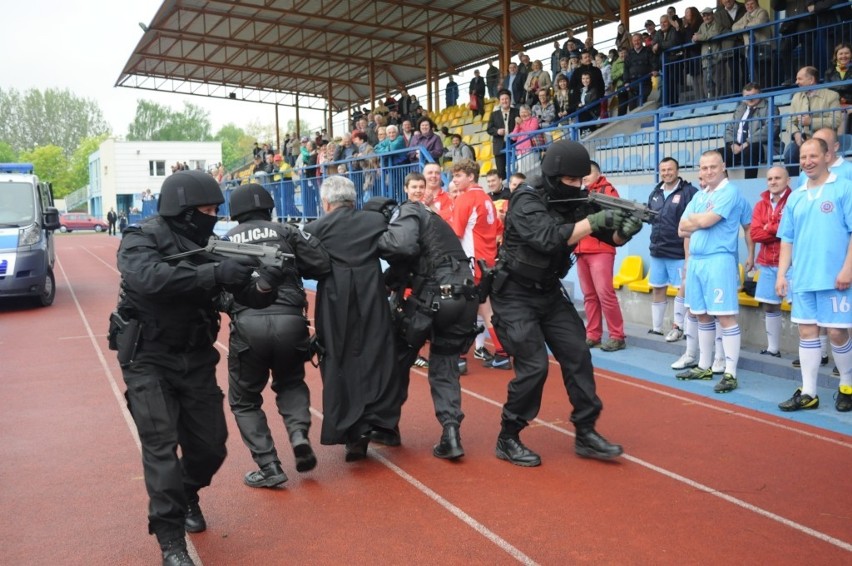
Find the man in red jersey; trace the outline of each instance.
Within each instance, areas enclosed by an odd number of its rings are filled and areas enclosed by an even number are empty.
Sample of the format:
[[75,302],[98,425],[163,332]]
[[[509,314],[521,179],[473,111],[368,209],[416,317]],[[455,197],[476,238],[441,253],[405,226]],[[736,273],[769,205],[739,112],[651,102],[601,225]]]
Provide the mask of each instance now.
[[[474,161],[464,160],[452,166],[453,182],[461,193],[453,203],[453,215],[451,224],[456,234],[460,238],[463,248],[470,258],[483,259],[488,267],[494,267],[497,253],[497,238],[502,232],[502,226],[491,198],[477,182],[480,166]],[[512,369],[511,362],[503,349],[491,323],[491,311],[490,302],[486,301],[480,308],[480,313],[485,321],[492,339],[496,352],[492,359],[483,362],[483,366],[499,369]],[[478,285],[482,275],[478,265],[474,265],[475,281]]]
[[438,213],[438,215],[450,224],[453,216],[453,200],[448,193],[442,189],[442,173],[441,166],[436,163],[428,163],[423,170],[423,174],[426,179],[426,198],[424,199],[425,203]]

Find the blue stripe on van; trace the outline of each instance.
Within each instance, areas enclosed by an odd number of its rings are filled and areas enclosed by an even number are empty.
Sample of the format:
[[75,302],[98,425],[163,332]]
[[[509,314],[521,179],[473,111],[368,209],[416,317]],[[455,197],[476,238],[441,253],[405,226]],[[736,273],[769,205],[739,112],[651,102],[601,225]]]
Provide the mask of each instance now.
[[10,234],[10,230],[4,230],[0,231],[0,249],[5,250],[14,250],[17,248],[18,238],[18,229],[13,229]]

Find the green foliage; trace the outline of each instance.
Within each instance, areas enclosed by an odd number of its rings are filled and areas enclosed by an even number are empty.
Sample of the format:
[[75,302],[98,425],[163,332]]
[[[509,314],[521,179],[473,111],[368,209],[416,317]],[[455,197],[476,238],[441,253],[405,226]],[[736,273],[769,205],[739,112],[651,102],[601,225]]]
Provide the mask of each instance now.
[[[306,136],[312,137],[315,132],[322,128],[314,128],[306,122],[304,120],[300,120],[299,123],[300,126],[299,133],[300,136]],[[287,121],[286,132],[292,134],[296,133],[296,121],[293,119]]]
[[176,112],[167,107],[153,102],[139,99],[137,103],[137,108],[134,120],[128,127],[127,141],[208,141],[212,139],[209,113],[190,103],[185,102],[183,112]]
[[52,146],[59,147],[67,158],[84,138],[107,134],[110,130],[97,103],[91,100],[77,97],[68,90],[50,89],[43,91],[32,89],[21,93],[14,89],[4,90],[0,87],[0,140],[10,146],[14,152],[19,154],[37,147]]
[[82,141],[75,150],[68,164],[68,174],[67,181],[70,192],[89,185],[89,156],[93,153],[97,151],[100,145],[108,136],[105,134],[97,137],[87,138]]
[[33,163],[34,173],[40,178],[53,183],[55,197],[61,198],[79,187],[72,187],[69,183],[69,174],[68,161],[61,147],[49,145],[35,148],[34,150],[21,153],[20,158],[21,162]]
[[13,163],[18,161],[16,152],[14,150],[11,145],[6,142],[0,141],[0,162],[5,163]]
[[253,148],[254,138],[248,135],[241,129],[231,123],[222,127],[214,136],[214,140],[220,141],[222,145],[222,157],[225,168],[229,171],[244,164],[248,156],[250,156]]

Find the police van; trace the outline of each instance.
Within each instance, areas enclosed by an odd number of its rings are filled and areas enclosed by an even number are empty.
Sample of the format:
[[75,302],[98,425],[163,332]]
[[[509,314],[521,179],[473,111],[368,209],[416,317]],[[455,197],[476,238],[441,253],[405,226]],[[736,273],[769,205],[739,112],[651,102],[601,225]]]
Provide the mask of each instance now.
[[37,305],[48,306],[53,303],[55,295],[55,279],[53,270],[55,259],[53,231],[60,228],[59,214],[54,205],[51,185],[38,179],[33,173],[33,164],[10,164],[0,163],[0,298],[13,297],[30,297]]

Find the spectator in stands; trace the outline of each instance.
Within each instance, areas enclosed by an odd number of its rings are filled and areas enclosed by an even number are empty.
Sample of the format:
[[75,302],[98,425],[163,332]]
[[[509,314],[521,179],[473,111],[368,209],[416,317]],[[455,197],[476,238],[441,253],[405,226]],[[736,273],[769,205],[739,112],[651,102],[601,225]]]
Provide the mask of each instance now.
[[[734,38],[727,38],[721,41],[720,64],[716,67],[719,74],[718,82],[722,87],[721,95],[727,95],[738,91],[743,83],[743,59],[741,47],[743,43],[741,36]],[[727,34],[732,31],[734,23],[739,21],[747,13],[744,4],[733,0],[720,0],[720,6],[716,8],[715,19],[722,27],[723,33]]]
[[552,84],[555,88],[559,78],[563,76],[567,79],[570,79],[571,74],[571,70],[569,67],[569,58],[563,57],[559,63],[559,69],[554,74],[552,80]]
[[526,79],[526,74],[520,73],[517,63],[510,62],[509,67],[509,74],[503,79],[503,89],[509,92],[511,98],[510,102],[512,107],[516,107],[524,102],[525,96],[525,92],[524,87]]
[[418,118],[422,115],[421,108],[420,104],[416,95],[412,94],[409,97],[409,117],[412,121],[412,125],[417,123]]
[[[356,149],[352,142],[351,134],[347,132],[342,135],[340,144],[337,146],[333,161],[341,161],[351,159],[356,152]],[[348,170],[348,164],[346,166]]]
[[562,49],[558,40],[554,42],[554,49],[551,55],[550,64],[550,72],[554,79],[555,80],[557,74],[560,70],[561,66],[560,63],[563,58],[567,58],[567,53]]
[[852,411],[852,343],[850,339],[850,316],[848,310],[836,306],[852,304],[852,256],[849,252],[850,230],[852,223],[852,183],[831,174],[828,147],[823,140],[816,138],[803,143],[800,150],[802,168],[809,181],[790,196],[780,226],[781,247],[776,289],[778,296],[788,296],[789,290],[786,276],[792,262],[795,266],[795,272],[791,319],[799,328],[799,356],[803,383],[791,398],[779,404],[781,411],[816,409],[819,405],[817,393],[817,378],[821,359],[819,326],[828,328],[829,337],[840,377],[839,390],[835,400],[835,409],[841,412]]
[[[618,351],[626,348],[623,318],[619,303],[612,284],[615,248],[590,235],[580,239],[574,251],[577,263],[579,283],[582,291],[586,317],[586,345],[591,348],[597,347],[606,352]],[[592,160],[590,173],[583,180],[583,187],[591,193],[601,193],[608,196],[619,197],[618,192],[601,173],[599,165]],[[603,318],[605,318],[609,336],[606,342],[602,344],[603,330]]]
[[[419,132],[414,134],[409,144],[409,147],[423,146],[436,163],[440,163],[444,150],[442,142],[439,136],[434,131],[435,125],[430,118],[422,118],[418,125]],[[412,152],[410,155],[412,162],[419,162],[419,152]]]
[[[832,65],[825,75],[825,82],[830,83],[843,81],[852,78],[852,44],[844,42],[837,45],[834,49]],[[838,93],[841,105],[848,106],[852,103],[852,84],[837,86],[832,86],[831,89]],[[852,133],[852,114],[847,112],[847,117],[845,131],[847,133]]]
[[381,99],[378,104],[374,109],[373,112],[374,115],[379,115],[384,116],[389,113],[389,109]]
[[[608,95],[612,93],[612,88],[611,65],[606,54],[599,52],[595,57],[595,67],[600,69],[604,83],[604,89],[602,96]],[[609,113],[602,110],[608,110],[608,107],[602,107],[601,117],[605,117]]]
[[549,88],[542,88],[538,91],[537,101],[531,109],[533,115],[537,118],[540,128],[545,128],[551,126],[556,120],[556,109],[554,104],[550,99]]
[[657,33],[656,26],[653,20],[647,19],[644,25],[645,32],[641,35],[645,36],[646,33],[650,40],[650,41],[646,43],[646,46],[651,47],[653,44],[653,40]]
[[774,166],[767,173],[767,189],[761,193],[760,199],[754,206],[750,231],[752,240],[761,246],[756,261],[759,272],[754,298],[763,305],[765,326],[767,337],[767,346],[761,354],[780,358],[781,316],[780,307],[782,300],[776,292],[775,286],[779,263],[781,240],[777,234],[786,202],[791,192],[789,185],[789,177],[784,167]]
[[484,79],[480,76],[480,72],[478,69],[474,71],[474,76],[471,80],[469,87],[469,95],[472,109],[475,104],[476,108],[472,110],[473,116],[484,116],[486,85]]
[[508,134],[514,130],[516,121],[519,115],[517,110],[511,106],[511,91],[504,89],[499,92],[499,105],[493,110],[488,123],[487,132],[492,138],[492,148],[496,167],[502,179],[506,177],[506,156],[504,150]]
[[688,7],[685,12],[681,29],[681,34],[683,45],[683,57],[685,61],[682,72],[683,84],[691,83],[693,91],[693,100],[699,101],[705,98],[700,56],[701,52],[701,45],[693,43],[694,37],[699,31],[703,18],[696,7]]
[[387,146],[389,145],[389,141],[387,138],[387,131],[385,126],[380,126],[377,130],[377,134],[378,142],[374,148],[376,153],[382,153],[387,151]]
[[404,120],[402,123],[402,128],[401,135],[405,142],[407,147],[409,146],[414,133],[411,120]]
[[423,169],[423,174],[426,179],[426,192],[428,195],[429,206],[443,218],[446,222],[450,223],[452,219],[453,209],[453,201],[448,192],[442,189],[442,173],[441,166],[436,163],[427,163]]
[[[539,129],[539,124],[537,119],[532,113],[531,108],[525,104],[520,106],[519,111],[519,117],[512,131],[513,134],[525,134]],[[520,161],[524,155],[528,154],[536,143],[534,133],[513,138],[515,145],[517,159]]]
[[751,208],[734,185],[728,182],[722,157],[716,150],[703,152],[700,161],[701,177],[707,188],[695,195],[688,205],[679,223],[678,232],[681,237],[689,237],[689,259],[687,267],[686,301],[692,313],[699,318],[699,366],[677,374],[679,380],[712,380],[711,355],[716,334],[715,316],[722,328],[722,339],[726,360],[723,376],[713,389],[717,393],[726,393],[738,388],[736,373],[740,349],[741,335],[736,316],[739,310],[738,293],[739,282],[737,258],[740,224],[744,227],[749,254],[746,264],[746,272],[752,268],[754,247],[748,232],[751,218]]
[[677,14],[677,9],[673,6],[667,7],[667,14],[672,27],[679,31],[683,29],[683,23],[681,19]]
[[663,53],[682,44],[683,40],[681,33],[672,26],[668,15],[662,15],[660,19],[660,26],[652,39],[652,51],[658,60],[657,66],[662,72],[664,82],[665,104],[676,104],[679,99],[681,73],[680,68],[680,55],[675,51],[668,51],[665,55],[665,61],[667,68],[662,68]]
[[532,69],[528,74],[526,79],[524,88],[526,92],[526,105],[533,105],[537,99],[537,94],[540,89],[549,89],[551,85],[551,79],[549,74],[543,70],[543,66],[541,60],[537,60],[532,63]]
[[[669,285],[679,289],[682,285],[682,281],[685,258],[684,238],[678,234],[678,224],[686,207],[699,190],[679,175],[679,162],[671,157],[666,157],[660,162],[658,170],[661,181],[651,192],[648,199],[648,207],[657,212],[651,230],[649,251],[650,255],[649,282],[652,292],[651,316],[652,326],[648,333],[663,336],[663,322],[667,306],[667,290]],[[683,295],[679,294],[674,301],[673,324],[671,329],[665,336],[666,341],[675,342],[684,335],[684,326],[685,305]],[[685,369],[685,365],[677,369]]]
[[385,119],[387,125],[393,125],[397,126],[401,125],[402,120],[399,116],[398,111],[395,106],[395,108],[390,109],[388,116]]
[[701,100],[707,98],[718,98],[722,92],[722,86],[718,81],[721,75],[720,66],[721,57],[719,53],[721,48],[720,43],[713,38],[725,32],[723,26],[715,20],[714,11],[710,8],[705,8],[701,13],[703,20],[698,32],[692,36],[693,41],[701,44],[701,65],[703,76],[703,82],[698,80],[696,91],[696,100]]
[[[725,161],[726,167],[742,165],[745,169],[745,178],[750,179],[757,178],[757,167],[771,162],[771,156],[780,151],[780,138],[781,124],[777,107],[775,108],[771,126],[773,131],[772,150],[769,150],[769,105],[766,98],[753,98],[740,101],[734,112],[732,121],[727,122],[724,136],[725,146],[718,149]],[[742,95],[746,97],[759,95],[761,90],[758,84],[750,83],[745,86]]]
[[[612,85],[613,93],[624,87],[624,82],[623,78],[624,72],[624,62],[627,52],[626,50],[610,50],[611,71]],[[610,98],[609,109],[609,115],[613,116],[615,114],[619,97],[625,97],[624,93]]]
[[494,62],[489,60],[485,78],[489,98],[496,98],[500,80],[500,70],[492,63]]
[[[578,107],[585,110],[577,117],[579,123],[598,120],[600,112],[600,105],[598,102],[601,96],[601,92],[596,90],[592,85],[592,81],[591,74],[587,71],[583,71],[581,75],[581,86],[580,95],[578,99]],[[589,125],[582,129],[580,133],[585,133],[596,130],[598,125]]]
[[570,91],[568,85],[568,79],[561,75],[557,80],[554,98],[554,104],[558,120],[560,121],[574,111],[571,101]]
[[650,47],[643,46],[640,34],[633,34],[632,39],[632,48],[627,54],[624,65],[623,79],[628,88],[625,99],[619,102],[619,115],[623,115],[641,105],[645,104],[650,94],[652,86],[651,76],[657,76],[657,64]]
[[632,48],[632,39],[630,34],[622,23],[619,23],[617,27],[617,33],[615,41],[616,47],[620,52],[623,48],[625,52]]
[[[360,158],[351,163],[350,169],[354,171],[361,171],[361,191],[363,203],[373,196],[373,193],[379,162],[375,149],[370,143],[365,133],[360,131],[352,132],[352,141],[356,148],[356,152],[355,157]],[[357,187],[359,184],[357,180],[353,179]]]
[[594,46],[594,41],[592,36],[588,35],[584,42],[584,50],[590,54],[592,59],[594,60],[598,53],[598,50]]
[[397,107],[401,120],[411,120],[411,101],[409,93],[407,91],[406,87],[400,86],[399,88],[400,92]]
[[582,74],[588,72],[590,77],[590,87],[597,93],[598,99],[606,89],[601,70],[593,65],[591,56],[587,51],[580,54],[580,64],[572,73],[569,83],[569,89],[572,95],[572,104],[577,108],[581,107],[580,100],[580,95],[583,88],[582,81]]
[[459,91],[458,84],[454,81],[453,76],[449,76],[449,78],[445,88],[446,102],[446,107],[450,108],[456,105],[459,97]]
[[768,12],[759,6],[758,0],[745,0],[745,14],[732,24],[732,31],[743,31],[742,42],[744,46],[748,65],[752,69],[754,80],[760,84],[771,84],[772,68],[772,27],[767,25],[751,31],[754,35],[754,42],[752,46],[748,28],[762,26],[770,21]]
[[[788,130],[791,136],[791,140],[784,154],[784,160],[787,165],[788,174],[792,177],[799,174],[799,148],[815,131],[824,127],[830,128],[841,134],[845,131],[845,117],[839,109],[840,103],[838,94],[831,90],[822,88],[812,90],[796,92],[793,96],[790,107],[790,119]],[[800,88],[818,84],[818,70],[810,65],[799,70],[796,76],[796,83]]]
[[521,73],[528,75],[533,69],[533,65],[529,55],[523,52],[519,52],[518,55],[519,61],[518,68]]
[[452,164],[454,165],[464,160],[475,161],[475,157],[473,149],[467,144],[463,142],[461,134],[452,134],[451,139],[451,145],[447,155]]
[[[813,43],[813,38],[809,31],[813,29],[814,21],[809,17],[801,17],[791,21],[783,21],[779,28],[781,39],[779,52],[790,56],[788,61],[786,57],[779,62],[780,70],[780,77],[782,86],[790,86],[795,83],[795,76],[796,70],[805,65],[812,65]],[[812,10],[808,6],[813,4],[808,0],[771,0],[771,8],[776,12],[785,11],[785,19],[806,15]]]

